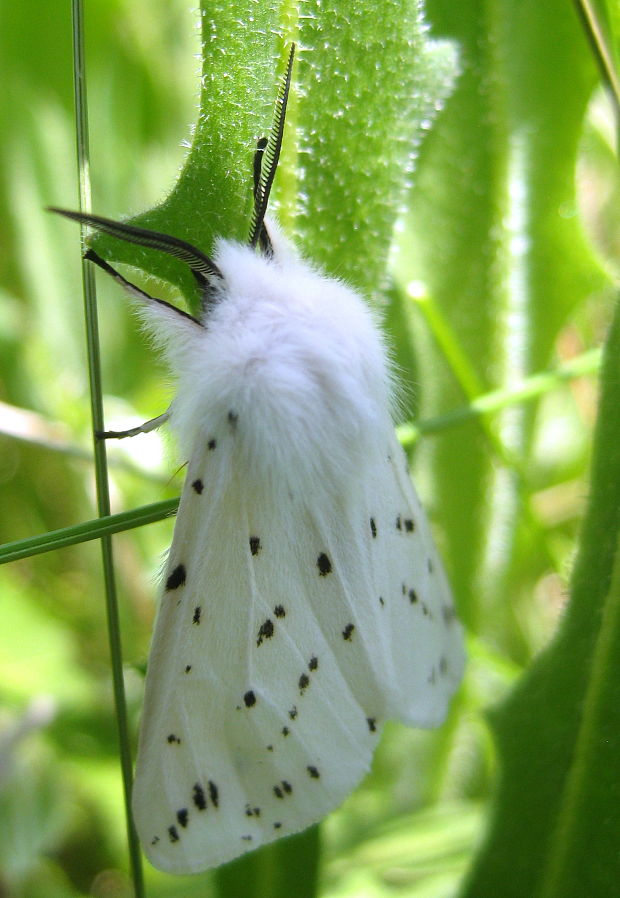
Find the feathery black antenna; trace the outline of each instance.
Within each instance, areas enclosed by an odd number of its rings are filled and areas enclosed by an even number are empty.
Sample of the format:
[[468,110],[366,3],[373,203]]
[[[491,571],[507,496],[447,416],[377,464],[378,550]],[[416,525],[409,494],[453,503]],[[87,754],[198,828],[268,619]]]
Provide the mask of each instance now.
[[292,42],[285,74],[281,82],[276,101],[273,124],[269,138],[265,144],[264,138],[259,141],[254,159],[254,205],[251,223],[249,241],[250,246],[255,247],[258,243],[270,245],[264,226],[264,221],[271,189],[275,175],[281,149],[292,70],[296,45]]
[[48,211],[54,212],[72,220],[86,224],[120,239],[164,252],[178,259],[188,265],[199,284],[204,287],[208,287],[214,277],[222,279],[223,275],[215,263],[198,249],[187,242],[173,236],[108,219],[100,216],[71,211],[55,207],[48,207]]

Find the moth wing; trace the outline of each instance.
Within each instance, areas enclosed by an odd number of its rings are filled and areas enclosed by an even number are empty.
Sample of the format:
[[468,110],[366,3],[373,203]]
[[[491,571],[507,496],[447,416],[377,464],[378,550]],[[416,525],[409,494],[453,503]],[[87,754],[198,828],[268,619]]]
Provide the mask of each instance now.
[[439,725],[446,717],[449,701],[461,682],[465,661],[462,628],[457,620],[450,587],[424,511],[410,477],[405,454],[393,433],[389,441],[384,463],[386,471],[379,491],[369,499],[369,509],[379,506],[374,522],[373,551],[377,554],[372,566],[377,578],[377,587],[381,592],[381,610],[386,619],[382,623],[393,665],[391,682],[388,689],[388,716],[396,718],[411,726],[430,727]]
[[[329,538],[305,506],[307,497],[291,495],[289,511],[270,506],[268,496],[254,497],[235,479],[234,447],[218,437],[216,447],[190,463],[165,576],[165,582],[149,662],[133,798],[134,820],[145,851],[155,867],[177,873],[196,872],[225,862],[255,847],[312,825],[344,800],[367,771],[381,728],[366,710],[367,687],[374,693],[373,708],[382,702],[359,639],[346,629],[351,617],[345,606],[336,613],[332,607],[337,551],[329,562]],[[359,688],[350,671],[358,671],[371,685]]]
[[155,866],[175,873],[196,872],[225,862],[253,848],[308,827],[339,805],[367,772],[383,721],[396,717],[411,725],[432,726],[442,721],[463,669],[462,642],[447,583],[423,512],[407,473],[403,452],[391,432],[359,472],[359,487],[318,503],[307,487],[253,491],[251,476],[238,476],[245,463],[237,454],[234,432],[225,428],[189,466],[168,563],[149,664],[133,801],[136,824],[144,849]]

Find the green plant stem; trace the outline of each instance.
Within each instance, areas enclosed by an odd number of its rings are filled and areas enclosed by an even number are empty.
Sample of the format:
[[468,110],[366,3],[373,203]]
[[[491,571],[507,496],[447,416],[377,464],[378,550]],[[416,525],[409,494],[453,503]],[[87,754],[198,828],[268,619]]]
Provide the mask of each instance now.
[[[111,536],[105,533],[101,538],[102,559],[106,599],[106,608],[114,697],[119,739],[119,751],[124,793],[128,843],[135,898],[145,898],[140,849],[131,814],[132,764],[122,663],[122,650]],[[80,209],[84,211],[90,210],[89,153],[88,118],[84,45],[83,0],[72,0],[74,77],[74,86]],[[104,429],[96,293],[92,266],[83,260],[82,269],[92,421],[94,433]],[[110,516],[110,508],[106,446],[104,441],[93,438],[98,512],[100,516]]]
[[616,115],[616,122],[620,117],[620,79],[618,75],[618,67],[613,40],[611,36],[611,23],[605,23],[601,21],[600,8],[590,0],[575,0],[578,12],[581,17],[585,31],[590,41],[594,57],[598,64],[603,80],[607,84]]
[[402,425],[398,428],[399,439],[405,448],[409,448],[424,434],[436,433],[466,422],[472,419],[495,413],[511,406],[535,399],[547,393],[561,382],[597,372],[600,366],[601,351],[598,347],[584,353],[550,371],[537,373],[525,379],[513,388],[491,391],[472,399],[468,405],[439,416],[427,419],[416,424],[410,423]]

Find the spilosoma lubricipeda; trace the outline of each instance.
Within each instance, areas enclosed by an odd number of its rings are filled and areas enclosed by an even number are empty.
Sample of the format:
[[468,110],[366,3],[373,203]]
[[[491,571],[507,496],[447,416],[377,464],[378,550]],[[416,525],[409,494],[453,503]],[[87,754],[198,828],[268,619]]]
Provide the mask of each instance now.
[[164,352],[179,382],[170,411],[128,435],[170,420],[188,469],[169,555],[148,666],[133,798],[134,821],[144,850],[155,867],[175,873],[198,872],[314,824],[342,802],[368,770],[384,721],[393,717],[415,727],[440,725],[463,672],[464,654],[449,587],[392,425],[392,375],[377,320],[357,292],[306,263],[264,215],[280,151],[293,57],[292,49],[269,141],[259,141],[255,159],[254,209],[249,246],[219,239],[212,257],[173,237],[93,216],[54,210],[118,237],[167,252],[187,263],[202,289],[202,313],[198,319],[135,288],[90,249],[85,255],[121,282],[136,301],[139,316]]

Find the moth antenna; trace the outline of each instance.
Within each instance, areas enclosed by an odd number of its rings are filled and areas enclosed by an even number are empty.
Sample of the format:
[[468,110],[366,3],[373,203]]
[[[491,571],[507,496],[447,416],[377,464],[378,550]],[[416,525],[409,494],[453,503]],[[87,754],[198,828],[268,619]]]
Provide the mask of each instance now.
[[262,139],[257,147],[254,160],[254,205],[250,228],[249,245],[254,248],[259,242],[264,231],[264,219],[272,186],[276,171],[281,149],[296,44],[292,42],[289,54],[286,71],[280,85],[276,100],[273,125],[267,143],[262,145]]
[[[260,192],[262,165],[264,154],[269,140],[265,137],[261,137],[258,141],[254,156],[253,167],[253,193],[255,205]],[[264,221],[263,220],[258,239],[258,243],[265,256],[273,257],[273,246]]]
[[262,162],[265,150],[269,139],[263,136],[257,142],[257,146],[254,154],[253,167],[253,194],[255,201],[259,194],[262,168]]
[[178,259],[188,265],[199,285],[208,290],[214,278],[222,279],[223,275],[215,263],[207,256],[191,244],[173,236],[112,220],[104,217],[47,206],[47,210],[61,215],[69,219],[88,225],[122,240],[161,251]]

